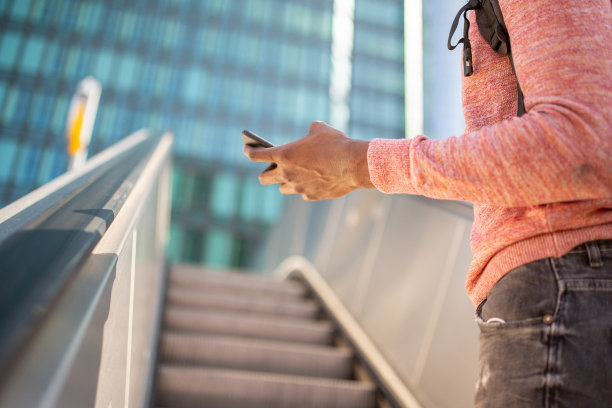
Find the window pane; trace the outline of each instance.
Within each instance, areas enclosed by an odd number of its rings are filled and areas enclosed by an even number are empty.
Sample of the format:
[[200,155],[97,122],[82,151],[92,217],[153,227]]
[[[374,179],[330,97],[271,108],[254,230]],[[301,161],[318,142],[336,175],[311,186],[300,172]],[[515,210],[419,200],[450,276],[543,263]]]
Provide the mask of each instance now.
[[18,185],[30,189],[32,188],[34,183],[40,158],[40,149],[30,145],[22,145],[16,170],[15,179]]
[[216,267],[222,267],[231,265],[233,249],[233,237],[226,231],[218,229],[212,229],[207,235],[204,260],[206,265]]
[[12,12],[11,13],[11,17],[18,19],[23,19],[27,18],[31,3],[31,0],[15,0],[13,4]]
[[17,149],[17,145],[15,139],[0,139],[0,182],[5,183],[10,180],[10,175]]
[[216,175],[213,181],[211,196],[211,208],[212,212],[216,217],[223,218],[230,218],[235,214],[237,207],[237,202],[238,182],[233,174],[224,172]]
[[41,59],[45,46],[45,42],[43,38],[35,36],[30,36],[26,41],[21,61],[21,69],[24,73],[32,75],[36,74],[37,70],[38,70],[41,63]]
[[0,69],[8,70],[12,69],[15,63],[20,44],[20,37],[17,33],[9,32],[2,36],[1,40],[0,51]]

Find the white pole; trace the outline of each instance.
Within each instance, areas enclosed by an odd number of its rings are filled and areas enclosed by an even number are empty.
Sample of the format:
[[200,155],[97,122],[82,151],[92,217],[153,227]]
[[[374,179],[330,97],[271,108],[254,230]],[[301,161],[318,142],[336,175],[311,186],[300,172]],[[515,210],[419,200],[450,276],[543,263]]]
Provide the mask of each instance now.
[[407,139],[423,133],[424,112],[423,99],[423,23],[422,0],[405,0],[404,5],[404,39],[405,51],[404,55],[405,73],[405,130]]
[[349,102],[351,87],[352,65],[353,38],[354,34],[354,16],[355,0],[334,0],[333,8],[332,31],[331,58],[332,60],[330,85],[329,89],[330,99],[330,125],[337,128],[342,131],[348,132],[350,115]]

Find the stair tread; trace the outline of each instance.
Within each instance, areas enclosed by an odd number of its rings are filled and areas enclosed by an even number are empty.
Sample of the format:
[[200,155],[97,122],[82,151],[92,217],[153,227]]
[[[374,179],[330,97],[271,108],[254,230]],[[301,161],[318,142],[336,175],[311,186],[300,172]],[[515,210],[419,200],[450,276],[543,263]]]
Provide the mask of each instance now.
[[315,317],[319,311],[319,307],[313,300],[301,298],[289,299],[286,298],[282,299],[259,296],[253,296],[243,295],[239,296],[208,289],[198,289],[179,287],[173,287],[168,289],[167,294],[167,303],[171,305],[182,305],[197,308],[210,308],[240,311],[246,313],[258,313],[282,315],[301,317]]
[[183,265],[179,266],[175,266],[170,270],[169,277],[170,286],[182,286],[195,287],[204,286],[237,291],[253,291],[281,295],[299,297],[304,297],[307,291],[302,283],[292,280],[282,280],[276,277],[268,275],[259,275],[247,273],[225,272],[210,270],[194,266]]
[[332,323],[328,321],[323,321],[285,317],[276,317],[257,315],[247,315],[223,311],[203,311],[171,306],[166,308],[164,315],[165,328],[176,331],[185,331],[227,333],[244,336],[252,336],[260,338],[282,338],[286,340],[312,342],[330,344],[333,327]]
[[238,368],[261,371],[316,376],[332,378],[349,378],[352,367],[352,354],[348,349],[325,346],[266,340],[250,339],[229,336],[186,334],[182,333],[164,333],[162,337],[161,357],[164,362],[168,362],[238,369]]
[[163,364],[158,369],[158,404],[165,404],[182,407],[203,405],[214,407],[232,407],[236,408],[247,407],[255,408],[260,407],[330,407],[373,408],[375,403],[375,387],[372,383],[343,380],[237,370],[185,367]]

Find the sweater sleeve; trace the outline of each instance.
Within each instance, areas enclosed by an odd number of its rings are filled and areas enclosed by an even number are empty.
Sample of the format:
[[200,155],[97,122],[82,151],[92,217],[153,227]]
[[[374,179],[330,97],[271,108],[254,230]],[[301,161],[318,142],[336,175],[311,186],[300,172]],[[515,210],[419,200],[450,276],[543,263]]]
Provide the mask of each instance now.
[[373,184],[382,192],[418,194],[434,198],[455,199],[499,206],[525,206],[568,201],[612,198],[612,10],[609,0],[578,2],[570,0],[499,0],[510,36],[517,76],[525,96],[526,114],[444,140],[430,140],[423,136],[400,140],[375,139],[369,144],[368,163]]

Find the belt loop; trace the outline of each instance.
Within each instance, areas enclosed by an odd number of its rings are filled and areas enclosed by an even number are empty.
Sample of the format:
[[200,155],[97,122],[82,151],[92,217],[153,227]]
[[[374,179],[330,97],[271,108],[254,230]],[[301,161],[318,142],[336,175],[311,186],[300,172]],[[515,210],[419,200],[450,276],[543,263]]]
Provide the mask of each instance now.
[[586,248],[589,260],[590,267],[595,268],[600,268],[604,266],[598,243],[597,241],[592,241],[584,243]]

